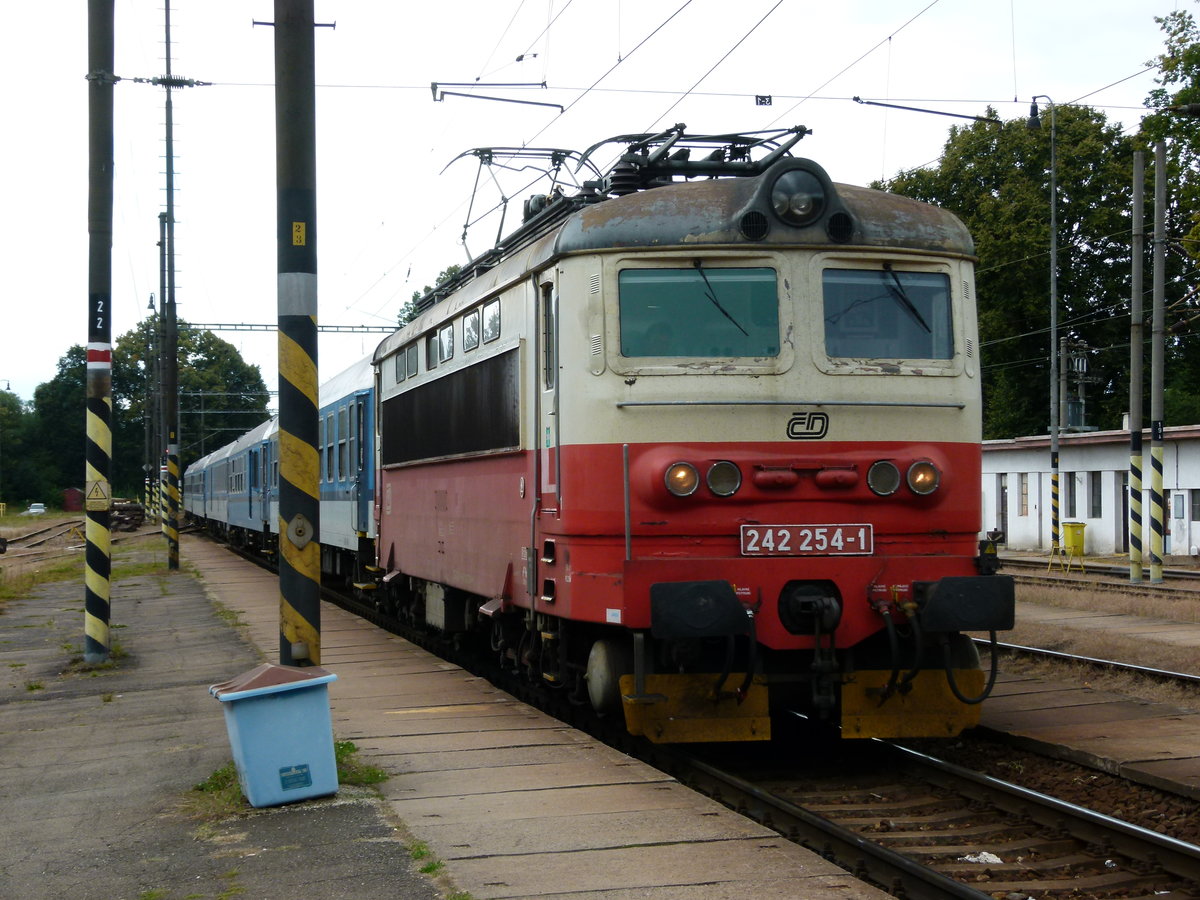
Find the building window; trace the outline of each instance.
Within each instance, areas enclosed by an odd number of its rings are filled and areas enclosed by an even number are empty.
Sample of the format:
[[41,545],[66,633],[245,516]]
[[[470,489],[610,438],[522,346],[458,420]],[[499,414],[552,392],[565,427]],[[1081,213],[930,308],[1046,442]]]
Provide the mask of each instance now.
[[1102,489],[1102,472],[1088,472],[1088,479],[1089,507],[1089,518],[1098,519],[1103,518]]
[[1190,520],[1195,522],[1200,521],[1200,490],[1194,489],[1189,490],[1190,506]]
[[1065,473],[1062,477],[1061,493],[1062,507],[1062,515],[1073,520],[1076,516],[1077,505],[1076,500],[1077,495],[1075,473]]
[[1027,473],[1019,473],[1019,516],[1028,516],[1028,501],[1029,481]]

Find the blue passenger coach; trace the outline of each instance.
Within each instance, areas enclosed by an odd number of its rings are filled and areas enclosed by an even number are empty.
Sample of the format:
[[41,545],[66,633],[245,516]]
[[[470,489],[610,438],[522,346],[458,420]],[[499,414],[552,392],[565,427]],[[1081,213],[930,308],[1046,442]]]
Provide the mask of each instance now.
[[[318,446],[320,474],[322,573],[347,580],[360,580],[362,566],[373,564],[375,531],[374,514],[374,392],[371,360],[368,356],[323,384],[320,391]],[[278,545],[279,461],[278,417],[271,418],[230,443],[191,464],[183,478],[183,501],[186,518],[235,546],[274,554]]]

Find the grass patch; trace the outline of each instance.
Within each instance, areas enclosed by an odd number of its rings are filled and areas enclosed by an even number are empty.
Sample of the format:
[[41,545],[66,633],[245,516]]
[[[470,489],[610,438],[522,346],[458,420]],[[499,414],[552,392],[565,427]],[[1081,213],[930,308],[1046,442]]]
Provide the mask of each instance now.
[[[247,814],[253,809],[242,793],[234,763],[230,761],[216,770],[207,778],[186,792],[178,806],[179,812],[186,817],[210,822],[234,816]],[[384,770],[365,763],[356,756],[358,749],[351,741],[334,741],[334,751],[340,786],[368,786],[384,782],[389,776]]]
[[342,784],[366,786],[382,783],[390,777],[387,772],[380,768],[366,763],[357,758],[358,747],[350,741],[335,741],[334,749],[339,781]]

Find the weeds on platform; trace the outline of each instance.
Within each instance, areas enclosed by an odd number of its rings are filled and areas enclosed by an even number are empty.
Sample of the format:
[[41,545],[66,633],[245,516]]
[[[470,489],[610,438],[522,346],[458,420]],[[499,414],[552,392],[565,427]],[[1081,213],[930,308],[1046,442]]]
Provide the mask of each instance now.
[[[235,765],[232,760],[213,772],[210,776],[186,793],[178,806],[179,812],[186,817],[211,822],[238,815],[248,814],[252,809],[241,790]],[[334,741],[334,752],[340,786],[368,786],[384,782],[389,776],[384,770],[366,763],[356,757],[358,749],[352,741]]]

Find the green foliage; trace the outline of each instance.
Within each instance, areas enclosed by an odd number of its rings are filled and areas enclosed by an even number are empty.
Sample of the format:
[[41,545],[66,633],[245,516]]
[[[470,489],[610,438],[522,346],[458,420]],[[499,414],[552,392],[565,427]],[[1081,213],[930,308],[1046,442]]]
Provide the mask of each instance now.
[[[268,392],[257,365],[245,363],[234,346],[208,331],[197,331],[182,321],[178,322],[178,370],[181,471],[199,457],[223,445],[268,418]],[[140,493],[147,442],[145,414],[155,412],[153,405],[147,406],[148,389],[158,385],[154,348],[162,342],[157,334],[158,316],[143,320],[136,329],[121,336],[114,347],[113,368],[114,432],[114,482],[124,494]]]
[[[75,344],[59,359],[57,376],[37,388],[30,409],[23,410],[14,395],[0,392],[0,455],[4,480],[1,497],[56,502],[65,487],[83,484],[86,435],[86,350]],[[178,345],[180,409],[181,470],[197,457],[222,445],[266,419],[269,396],[257,365],[246,364],[232,345],[207,331],[194,331],[181,321]],[[155,318],[147,319],[119,338],[114,346],[112,380],[112,470],[109,476],[116,496],[140,496],[150,447],[145,417],[154,410],[147,402],[147,392],[159,381],[153,371]]]
[[[401,327],[416,318],[418,301],[433,290],[434,286],[427,285],[421,290],[414,291],[410,299],[401,309],[398,316],[398,323]],[[435,287],[457,275],[463,267],[457,264],[452,264],[444,269],[438,274]]]
[[[944,206],[960,216],[973,234],[979,259],[976,285],[983,367],[984,437],[995,438],[1047,432],[1049,418],[1050,230],[1051,112],[1045,109],[1040,130],[1029,130],[1024,119],[952,128],[939,166],[901,174],[885,185],[887,189]],[[1126,383],[1128,365],[1129,229],[1132,142],[1097,109],[1067,106],[1052,111],[1055,143],[1057,271],[1059,337],[1089,345],[1089,373],[1103,386],[1090,394],[1088,424],[1117,429],[1126,403],[1116,386]]]

